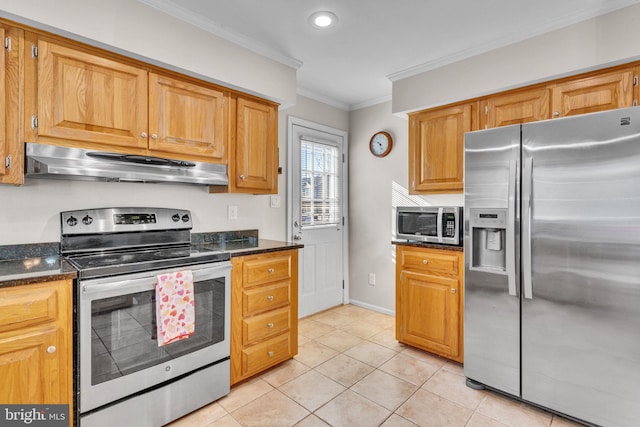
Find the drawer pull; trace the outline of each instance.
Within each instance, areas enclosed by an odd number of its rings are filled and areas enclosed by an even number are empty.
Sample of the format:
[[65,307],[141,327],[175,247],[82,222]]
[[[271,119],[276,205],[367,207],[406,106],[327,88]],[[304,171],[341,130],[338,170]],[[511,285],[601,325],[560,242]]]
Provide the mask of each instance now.
[[269,273],[273,273],[274,272],[274,268],[269,268],[268,271]]
[[272,328],[274,327],[274,324],[272,323],[268,323],[267,327],[271,329]]
[[423,264],[426,264],[424,265],[428,264],[429,261],[426,259],[424,259],[423,262]]
[[267,353],[269,357],[273,357],[274,356],[274,352],[272,351],[270,351]]
[[272,295],[268,295],[267,297],[268,301],[272,301],[274,300],[274,296]]
[[457,288],[452,288],[451,291],[452,294],[455,294],[457,290],[455,289]]
[[56,352],[57,348],[54,346],[50,346],[47,348],[47,352],[50,354],[52,354]]

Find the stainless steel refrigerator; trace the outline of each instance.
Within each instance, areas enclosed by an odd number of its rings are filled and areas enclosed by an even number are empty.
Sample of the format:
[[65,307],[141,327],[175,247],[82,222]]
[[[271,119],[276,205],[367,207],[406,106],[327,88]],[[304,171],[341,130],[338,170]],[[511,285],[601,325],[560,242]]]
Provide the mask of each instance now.
[[628,427],[640,425],[640,107],[629,108],[467,133],[465,137],[465,274],[464,369],[468,385],[486,386],[595,425]]

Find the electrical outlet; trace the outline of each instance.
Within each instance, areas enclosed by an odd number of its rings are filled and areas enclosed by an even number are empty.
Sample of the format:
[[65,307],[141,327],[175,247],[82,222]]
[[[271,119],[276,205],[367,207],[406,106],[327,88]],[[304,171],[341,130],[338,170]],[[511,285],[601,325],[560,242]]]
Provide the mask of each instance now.
[[372,286],[375,286],[376,278],[375,273],[369,273],[368,276],[368,284]]
[[273,208],[280,208],[281,206],[281,201],[280,196],[276,195],[272,195],[270,199],[270,207]]
[[228,208],[228,219],[231,220],[237,220],[238,218],[238,206],[233,205],[229,205]]

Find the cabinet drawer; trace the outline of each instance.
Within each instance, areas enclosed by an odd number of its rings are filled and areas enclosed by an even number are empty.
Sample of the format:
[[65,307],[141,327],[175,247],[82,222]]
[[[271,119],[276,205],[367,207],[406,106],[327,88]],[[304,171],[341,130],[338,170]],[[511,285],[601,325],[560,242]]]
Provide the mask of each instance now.
[[263,284],[290,279],[291,277],[291,255],[285,255],[283,256],[270,257],[263,259],[258,259],[245,261],[243,266],[244,286],[246,288]]
[[243,316],[247,316],[288,304],[290,303],[290,281],[285,281],[276,284],[244,290],[242,294],[243,304]]
[[458,273],[458,258],[457,254],[449,254],[445,252],[425,250],[408,250],[403,248],[400,252],[401,256],[399,261],[401,266],[405,269],[416,270],[421,272],[450,277],[457,277]]
[[243,343],[245,344],[254,342],[277,335],[290,329],[290,310],[288,306],[283,308],[252,317],[243,320]]
[[242,375],[245,375],[260,371],[276,364],[288,358],[292,357],[291,346],[291,342],[289,334],[283,334],[262,343],[247,348],[242,351]]
[[58,297],[58,292],[55,288],[51,289],[44,287],[35,288],[28,286],[0,289],[0,332],[15,330],[34,325],[50,322],[55,322],[57,317]]

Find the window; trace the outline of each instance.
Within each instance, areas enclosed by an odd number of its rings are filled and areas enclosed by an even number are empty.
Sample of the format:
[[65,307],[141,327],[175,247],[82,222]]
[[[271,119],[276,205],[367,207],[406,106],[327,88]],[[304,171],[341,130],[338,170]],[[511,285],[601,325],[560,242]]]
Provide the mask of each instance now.
[[339,171],[340,165],[338,148],[331,145],[302,140],[301,145],[301,199],[300,210],[301,226],[303,227],[339,224],[341,215],[340,208],[340,176]]

